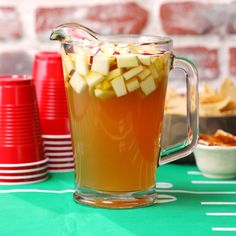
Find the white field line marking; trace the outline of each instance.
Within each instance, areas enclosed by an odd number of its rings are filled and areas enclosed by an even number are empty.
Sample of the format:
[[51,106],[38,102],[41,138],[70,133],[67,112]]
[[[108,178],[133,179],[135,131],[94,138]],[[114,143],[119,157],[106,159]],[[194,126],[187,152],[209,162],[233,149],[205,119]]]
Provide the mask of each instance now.
[[212,227],[212,231],[236,231],[236,228],[234,227]]
[[236,184],[236,181],[202,181],[194,180],[193,179],[192,184]]
[[156,188],[162,188],[160,189],[165,188],[165,189],[168,188],[172,188],[173,186],[173,184],[172,183],[164,182],[158,182],[160,183],[156,183]]
[[235,212],[229,213],[225,213],[221,212],[223,213],[219,213],[215,212],[217,213],[206,213],[207,216],[236,216],[236,213]]
[[156,190],[158,192],[163,193],[161,192],[168,193],[179,193],[194,194],[233,194],[233,195],[235,194],[236,196],[236,191],[220,192],[222,191],[217,192],[209,191],[210,192],[204,191],[196,191],[180,190],[169,190],[160,189]]
[[0,193],[24,193],[28,192],[35,193],[50,193],[59,194],[68,193],[72,193],[75,191],[71,189],[61,190],[49,190],[33,189],[11,189],[9,190],[0,190]]
[[[58,194],[70,192],[74,192],[74,190],[73,189],[59,190],[51,190],[33,189],[12,189],[8,190],[0,190],[0,193],[6,193],[23,192],[37,192],[54,193],[58,193]],[[236,192],[199,192],[180,190],[157,190],[157,192],[172,193],[181,193],[198,194],[236,194]],[[201,202],[202,205],[213,205],[217,204],[218,205],[222,204],[229,205],[236,205],[236,202]]]
[[178,199],[174,196],[168,195],[164,195],[160,194],[158,196],[158,203],[165,203],[175,201]]
[[201,202],[201,205],[236,205],[236,202]]
[[192,175],[202,175],[201,172],[197,171],[188,171],[187,174]]

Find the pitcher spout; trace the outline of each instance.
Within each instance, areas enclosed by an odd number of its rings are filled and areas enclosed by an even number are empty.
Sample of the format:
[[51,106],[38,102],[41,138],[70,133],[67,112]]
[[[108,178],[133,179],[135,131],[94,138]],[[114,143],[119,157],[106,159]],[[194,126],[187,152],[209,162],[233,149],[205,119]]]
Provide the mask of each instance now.
[[77,41],[83,39],[87,39],[91,41],[97,41],[99,37],[97,33],[96,33],[84,26],[80,24],[74,23],[66,23],[56,27],[52,32],[50,36],[50,40],[58,40],[61,42],[72,42]]

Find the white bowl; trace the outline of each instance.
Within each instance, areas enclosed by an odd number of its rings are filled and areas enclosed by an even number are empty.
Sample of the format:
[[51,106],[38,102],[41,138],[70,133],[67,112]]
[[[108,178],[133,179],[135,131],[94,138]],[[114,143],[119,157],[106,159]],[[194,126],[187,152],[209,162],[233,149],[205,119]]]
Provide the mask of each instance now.
[[209,177],[207,178],[227,179],[231,179],[236,177],[236,147],[211,146],[209,146],[198,144],[195,150],[194,149],[194,154],[197,166],[204,176]]

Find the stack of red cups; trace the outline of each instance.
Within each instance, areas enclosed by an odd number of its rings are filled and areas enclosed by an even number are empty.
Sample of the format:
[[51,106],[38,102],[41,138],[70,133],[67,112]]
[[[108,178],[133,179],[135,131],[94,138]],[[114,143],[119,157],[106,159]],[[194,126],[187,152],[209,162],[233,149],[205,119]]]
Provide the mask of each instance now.
[[48,179],[47,160],[44,155],[43,145],[41,135],[40,123],[33,79],[27,76],[1,76],[0,79],[0,185],[25,184],[39,182]]
[[36,92],[38,102],[42,132],[42,136],[44,143],[46,157],[48,157],[48,166],[50,172],[59,172],[74,171],[74,162],[72,149],[71,136],[69,125],[69,122],[64,83],[61,54],[54,52],[41,52],[36,54],[33,66],[33,76],[35,80]]

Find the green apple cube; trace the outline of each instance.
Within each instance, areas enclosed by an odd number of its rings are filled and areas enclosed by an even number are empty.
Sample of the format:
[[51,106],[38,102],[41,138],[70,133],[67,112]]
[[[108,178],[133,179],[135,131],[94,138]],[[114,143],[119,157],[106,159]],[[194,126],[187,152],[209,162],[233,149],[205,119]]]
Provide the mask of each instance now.
[[69,74],[73,71],[71,70],[74,70],[74,65],[70,56],[66,55],[63,57],[63,63],[64,63],[67,74]]
[[135,76],[141,72],[142,72],[144,68],[142,67],[144,66],[139,65],[141,66],[135,67],[133,68],[124,73],[123,76],[126,80],[128,80]]
[[151,65],[151,56],[147,55],[138,55],[138,58],[140,62],[144,65],[148,65],[147,66]]
[[69,83],[76,93],[80,93],[84,91],[87,88],[87,84],[84,78],[76,72],[74,72],[69,82]]
[[121,75],[122,75],[124,70],[122,69],[124,68],[117,68],[115,69],[110,71],[108,75],[107,76],[107,80],[112,80],[112,79]]
[[93,72],[97,72],[103,75],[108,75],[109,71],[110,64],[109,59],[109,57],[98,55],[100,56],[95,56],[93,57],[93,61],[91,69]]
[[95,89],[94,91],[94,95],[99,98],[105,100],[115,96],[115,95],[114,91],[110,90]]
[[129,93],[130,93],[138,89],[140,86],[139,82],[137,78],[133,78],[131,79],[126,82],[126,86]]
[[147,68],[145,69],[140,73],[137,75],[140,80],[144,80],[145,78],[151,74],[151,71]]
[[162,71],[164,69],[163,58],[164,57],[159,57],[161,58],[157,58],[154,63],[155,66],[157,71]]
[[85,77],[87,81],[87,85],[88,83],[89,87],[93,87],[100,83],[105,79],[104,75],[101,74],[96,72],[90,71]]
[[159,74],[154,64],[151,64],[149,67],[149,69],[151,72],[153,78],[156,79],[159,77]]
[[111,81],[111,84],[117,97],[123,96],[127,94],[127,92],[123,76],[120,76],[116,78]]
[[117,55],[117,64],[118,68],[124,68],[137,67],[138,65],[138,60],[136,56],[134,55]]
[[88,72],[89,67],[88,66],[88,55],[85,53],[81,51],[78,53],[74,54],[73,58],[75,62],[75,67],[76,71],[82,75],[84,75],[85,76]]
[[143,91],[145,95],[149,95],[151,93],[156,89],[156,85],[154,80],[152,76],[151,75],[149,76],[144,80],[141,82],[140,83],[141,90]]
[[114,54],[115,48],[114,44],[106,44],[101,46],[101,50],[103,54],[103,55],[108,56],[110,56]]
[[105,90],[110,89],[112,86],[110,81],[106,80],[105,79],[102,83],[102,88]]

